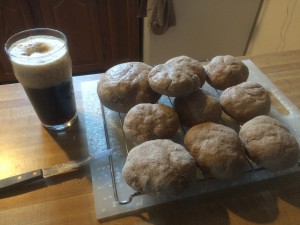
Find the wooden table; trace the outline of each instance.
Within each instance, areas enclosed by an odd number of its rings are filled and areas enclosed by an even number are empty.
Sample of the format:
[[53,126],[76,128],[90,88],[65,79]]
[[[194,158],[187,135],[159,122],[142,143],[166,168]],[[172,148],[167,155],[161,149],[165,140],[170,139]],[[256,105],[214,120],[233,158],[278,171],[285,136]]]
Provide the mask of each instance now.
[[[269,224],[296,225],[300,224],[300,173],[296,173],[265,181],[208,194],[195,198],[155,207],[144,212],[103,223],[104,224],[165,224],[180,225],[184,224],[211,225],[234,225]],[[20,84],[0,85],[0,179],[19,173],[49,166],[67,161],[71,159],[78,159],[88,154],[85,131],[80,83],[85,81],[98,79],[99,74],[86,76],[74,77],[74,81],[79,115],[77,123],[65,132],[49,132],[41,126]],[[99,224],[95,215],[94,200],[89,166],[78,171],[50,179],[8,192],[0,194],[0,224],[23,224],[39,225],[52,224]],[[243,57],[243,59],[251,59],[290,99],[300,109],[300,50],[264,55]]]

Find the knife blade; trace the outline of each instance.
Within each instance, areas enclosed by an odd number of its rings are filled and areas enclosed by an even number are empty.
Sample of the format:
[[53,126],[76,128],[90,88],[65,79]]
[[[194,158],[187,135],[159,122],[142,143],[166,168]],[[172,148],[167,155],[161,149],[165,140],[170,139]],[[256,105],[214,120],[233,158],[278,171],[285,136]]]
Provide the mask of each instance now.
[[17,186],[25,184],[41,179],[43,179],[62,174],[70,172],[77,170],[81,167],[88,164],[92,161],[98,159],[102,157],[108,156],[112,153],[112,149],[110,149],[106,150],[98,151],[90,155],[83,159],[77,160],[72,160],[65,163],[59,164],[46,168],[39,169],[28,172],[23,173],[13,176],[6,178],[0,180],[0,191],[1,191],[8,188]]

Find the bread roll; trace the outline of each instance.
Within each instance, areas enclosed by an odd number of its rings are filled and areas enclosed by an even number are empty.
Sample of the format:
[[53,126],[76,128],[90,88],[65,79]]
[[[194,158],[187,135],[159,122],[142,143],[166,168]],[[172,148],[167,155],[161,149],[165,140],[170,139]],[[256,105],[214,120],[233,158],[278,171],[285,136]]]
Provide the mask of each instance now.
[[246,152],[250,159],[258,165],[263,167],[269,170],[274,171],[286,169],[294,166],[298,163],[299,159],[299,145],[295,137],[289,132],[288,128],[278,121],[270,116],[262,115],[263,116],[258,116],[250,120],[244,124],[242,126],[239,133],[240,137],[246,148]]
[[206,176],[213,177],[219,179],[228,179],[236,177],[242,174],[242,172],[246,170],[248,164],[244,155],[243,146],[241,142],[237,133],[232,129],[223,125],[211,122],[207,122],[205,123],[199,124],[189,129],[184,139],[184,144],[186,148],[191,154],[194,158],[198,166],[203,172]]
[[246,81],[248,77],[249,73],[248,67],[239,59],[233,56],[229,55],[224,55],[226,56],[217,56],[215,57],[204,67],[206,71],[207,75],[207,82],[213,87],[220,90],[224,90],[229,87],[239,84]]
[[125,63],[119,64],[111,68],[105,73],[101,75],[98,84],[97,90],[99,98],[103,105],[110,109],[118,112],[122,112],[126,113],[131,108],[136,105],[140,103],[156,103],[161,95],[151,89],[148,80],[148,74],[152,68],[152,67],[144,63],[138,62],[129,62]]
[[162,140],[153,140],[145,142],[132,149],[128,154],[122,173],[125,180],[128,184],[130,186],[137,191],[143,194],[147,194],[157,196],[170,196],[177,195],[190,186],[191,183],[194,182],[196,173],[196,165],[192,156],[188,153],[184,147],[170,140]]
[[155,91],[163,95],[174,97],[181,97],[189,95],[203,85],[205,81],[206,75],[205,71],[201,64],[198,61],[186,56],[180,56],[169,60],[164,64],[157,65],[149,72],[148,78],[151,88]]
[[271,100],[268,92],[264,88],[264,87],[259,84],[255,82],[244,82],[242,83],[228,88],[224,90],[220,96],[220,102],[222,106],[224,111],[230,116],[238,121],[245,122],[257,116],[262,115],[268,115],[270,111],[271,105]]
[[200,86],[201,86],[205,83],[206,79],[206,73],[204,68],[199,61],[187,56],[180,56],[172,58],[165,62],[165,64],[177,66],[179,65],[184,67],[192,71],[193,71],[193,73],[197,74],[200,80]]
[[127,114],[124,119],[123,130],[125,135],[127,139],[136,143],[141,143],[149,140],[160,139],[170,139],[176,134],[180,124],[177,114],[174,109],[166,105],[160,104],[141,103],[131,108]]
[[222,109],[221,105],[217,99],[205,90],[198,89],[198,90],[189,95],[185,97],[179,97],[175,98],[174,103],[174,107],[177,113],[182,124],[186,126],[191,127],[198,124],[206,122],[218,122],[220,118],[222,113]]

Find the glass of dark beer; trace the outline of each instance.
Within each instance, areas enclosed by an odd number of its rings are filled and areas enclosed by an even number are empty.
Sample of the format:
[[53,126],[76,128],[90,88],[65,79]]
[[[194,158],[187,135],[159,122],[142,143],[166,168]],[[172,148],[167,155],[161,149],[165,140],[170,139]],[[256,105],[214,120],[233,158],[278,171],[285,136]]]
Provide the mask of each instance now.
[[33,107],[43,126],[49,129],[56,130],[62,130],[72,125],[77,117],[76,105],[72,80],[72,63],[69,55],[66,36],[61,32],[56,30],[45,28],[37,28],[20,32],[9,38],[5,45],[5,50],[8,55],[12,65],[14,73],[17,79],[23,87]]

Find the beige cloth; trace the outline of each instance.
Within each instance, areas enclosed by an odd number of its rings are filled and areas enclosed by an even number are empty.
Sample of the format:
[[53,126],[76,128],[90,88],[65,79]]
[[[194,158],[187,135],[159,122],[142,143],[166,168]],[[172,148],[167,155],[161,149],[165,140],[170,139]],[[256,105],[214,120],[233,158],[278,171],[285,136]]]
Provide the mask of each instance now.
[[172,0],[142,0],[140,6],[139,17],[143,17],[147,16],[149,25],[150,25],[151,31],[155,34],[161,34],[165,33],[167,29],[171,26],[175,26],[176,24],[176,20],[174,8]]

